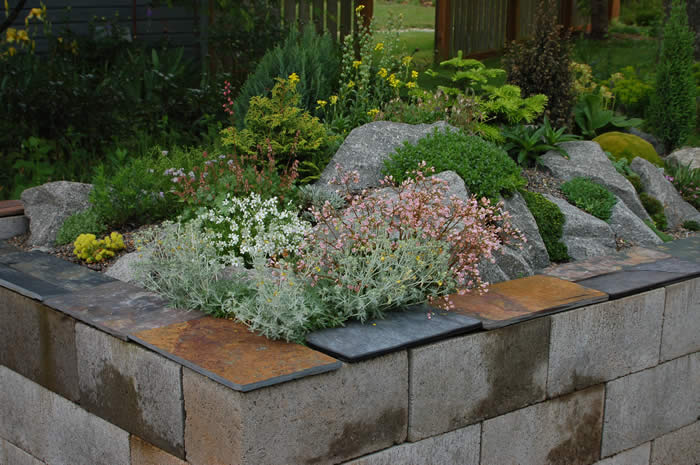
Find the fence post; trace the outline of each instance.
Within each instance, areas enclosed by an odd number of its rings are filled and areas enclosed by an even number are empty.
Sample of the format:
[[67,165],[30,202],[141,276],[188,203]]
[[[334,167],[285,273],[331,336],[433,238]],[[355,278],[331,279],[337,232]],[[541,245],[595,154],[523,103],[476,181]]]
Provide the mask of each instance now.
[[452,18],[450,14],[451,8],[450,0],[436,0],[435,35],[435,56],[438,61],[443,61],[449,59],[450,53],[450,47],[452,32]]
[[518,38],[519,34],[520,5],[519,0],[508,0],[507,9],[506,37],[506,40],[508,43]]

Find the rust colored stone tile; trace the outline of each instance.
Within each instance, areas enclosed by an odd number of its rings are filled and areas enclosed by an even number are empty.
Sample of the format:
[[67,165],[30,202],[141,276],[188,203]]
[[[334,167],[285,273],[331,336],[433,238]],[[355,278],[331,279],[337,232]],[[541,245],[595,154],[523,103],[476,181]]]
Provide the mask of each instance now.
[[470,294],[463,296],[455,295],[450,297],[456,306],[453,311],[482,320],[484,328],[493,329],[540,316],[608,300],[608,295],[602,292],[586,288],[577,284],[550,276],[538,275],[499,283],[490,286],[488,292],[483,295]]
[[641,247],[633,247],[610,255],[597,257],[586,260],[577,261],[569,263],[551,266],[542,270],[540,274],[551,276],[574,282],[609,273],[620,271],[625,268],[668,258],[672,256],[659,250],[648,249]]
[[4,201],[0,201],[0,217],[18,216],[24,214],[24,206],[22,201],[16,200],[8,200]]
[[342,364],[333,358],[304,346],[288,342],[271,340],[251,332],[244,325],[230,320],[206,317],[137,333],[132,339],[211,378],[236,390],[247,391],[314,374],[330,371],[339,368]]

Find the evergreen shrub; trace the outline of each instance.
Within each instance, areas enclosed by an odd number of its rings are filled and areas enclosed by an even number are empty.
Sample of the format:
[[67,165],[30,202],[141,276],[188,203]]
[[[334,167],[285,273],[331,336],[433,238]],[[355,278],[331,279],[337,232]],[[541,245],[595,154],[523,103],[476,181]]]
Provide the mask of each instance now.
[[606,188],[595,183],[589,179],[578,177],[566,182],[561,185],[561,189],[568,201],[579,208],[600,219],[606,221],[611,217],[612,209],[617,201],[616,197]]
[[567,247],[561,240],[563,233],[563,226],[565,221],[565,217],[557,205],[547,199],[541,194],[523,190],[519,190],[525,200],[528,208],[534,217],[551,261],[556,262],[566,261],[570,259]]

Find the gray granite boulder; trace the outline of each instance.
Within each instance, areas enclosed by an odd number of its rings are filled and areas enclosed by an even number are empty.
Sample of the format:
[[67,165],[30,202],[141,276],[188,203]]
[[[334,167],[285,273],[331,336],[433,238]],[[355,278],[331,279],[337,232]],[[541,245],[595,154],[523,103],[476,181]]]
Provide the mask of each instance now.
[[437,128],[441,129],[452,128],[445,122],[439,122],[431,124],[422,124],[414,125],[384,121],[376,121],[359,127],[352,130],[329,163],[316,184],[321,187],[334,191],[337,187],[329,183],[337,174],[337,168],[341,167],[345,172],[356,171],[360,174],[360,182],[351,187],[357,190],[379,186],[379,181],[383,179],[382,170],[384,166],[384,161],[399,147],[403,146],[404,142],[414,143],[432,132]]
[[632,184],[616,171],[614,167],[603,151],[598,143],[590,141],[563,142],[561,146],[568,152],[569,160],[565,159],[555,151],[548,152],[540,157],[540,161],[554,177],[562,181],[567,181],[577,177],[588,178],[605,187],[620,198],[637,216],[644,220],[650,220],[649,216],[643,207]]
[[139,280],[136,277],[136,272],[134,266],[140,259],[141,252],[132,252],[124,255],[117,259],[117,261],[109,267],[105,274],[115,279],[125,282],[135,284],[140,284]]
[[[527,241],[523,246],[522,254],[526,262],[530,264],[531,268],[536,269],[544,268],[550,265],[549,257],[544,243],[539,232],[538,226],[525,201],[519,193],[515,193],[511,198],[506,199],[502,199],[504,203],[504,208],[511,216],[512,224],[523,233]],[[512,274],[508,273],[509,277]]]
[[673,229],[681,225],[684,221],[693,220],[700,222],[700,212],[682,198],[671,182],[666,179],[663,171],[644,159],[637,157],[630,163],[630,168],[640,176],[645,192],[656,198],[663,204],[669,227]]
[[581,260],[597,256],[612,254],[616,251],[615,234],[609,224],[569,204],[566,200],[545,194],[546,198],[556,204],[562,212],[565,218],[562,241],[567,246],[569,255],[572,259]]
[[93,188],[91,184],[63,181],[57,181],[44,184],[24,191],[21,195],[21,199],[24,203],[25,214],[29,219],[29,226],[30,230],[29,245],[36,246],[53,246],[58,232],[66,218],[89,207],[89,195]]
[[618,198],[618,201],[613,208],[611,218],[607,221],[615,234],[616,238],[620,238],[633,245],[646,246],[661,244],[663,241],[637,216]]
[[666,161],[672,164],[684,166],[688,166],[692,169],[700,169],[700,147],[684,147],[686,148],[679,149],[673,152],[667,157]]
[[622,131],[639,137],[652,145],[658,155],[663,156],[665,153],[665,149],[663,144],[654,136],[648,133],[646,133],[634,127],[630,127]]

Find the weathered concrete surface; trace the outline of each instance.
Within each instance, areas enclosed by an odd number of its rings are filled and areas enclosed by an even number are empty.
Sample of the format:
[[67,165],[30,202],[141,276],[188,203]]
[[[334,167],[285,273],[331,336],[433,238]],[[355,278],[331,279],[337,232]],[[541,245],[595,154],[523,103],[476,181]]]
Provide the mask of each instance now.
[[0,217],[0,240],[7,239],[24,233],[28,230],[29,222],[28,218],[24,215],[20,216]]
[[664,361],[695,352],[700,350],[700,278],[672,285],[666,287],[666,297],[661,346],[661,360]]
[[547,394],[553,397],[619,377],[654,366],[658,363],[658,349],[661,339],[661,325],[664,303],[664,288],[653,291],[572,311],[552,315],[552,322]]
[[651,442],[647,442],[639,446],[595,463],[594,465],[648,465],[650,456]]
[[413,443],[406,443],[346,463],[345,465],[396,465],[400,464],[423,465],[478,465],[480,453],[480,439],[481,427],[479,423],[465,428],[429,438]]
[[27,379],[4,366],[0,366],[0,435],[37,458],[50,464],[81,465],[112,465],[129,463],[129,444],[128,433],[96,416],[87,412],[75,404]]
[[700,420],[696,422],[660,437],[654,440],[652,450],[650,463],[653,465],[676,465],[687,464],[691,465],[700,464]]
[[604,404],[604,389],[601,385],[509,413],[483,422],[481,463],[491,465],[535,465],[544,464],[579,465],[589,464],[598,460],[600,452],[600,443]]
[[188,369],[184,370],[183,377],[186,417],[185,441],[187,445],[187,461],[193,465],[226,464],[326,464],[342,462],[404,442],[406,436],[408,404],[408,370],[407,353],[403,351],[356,364],[345,365],[339,370],[245,393],[234,391]]
[[550,322],[549,318],[542,318],[495,330],[451,339],[411,350],[410,365],[411,370],[409,440],[415,441],[463,427],[483,419],[493,417],[542,400],[545,396]]
[[15,446],[11,443],[0,438],[0,465],[44,465],[44,462],[42,462],[37,459],[23,450]]
[[20,374],[70,400],[79,401],[78,377],[75,347],[75,320],[61,313],[55,311],[36,301],[4,288],[0,287],[0,365],[6,366]]
[[187,463],[172,455],[167,453],[160,449],[134,435],[130,435],[130,443],[131,465],[187,465]]
[[76,342],[81,404],[89,411],[140,437],[174,455],[184,459],[184,416],[182,403],[181,366],[134,344],[124,342],[103,332],[78,323],[76,327]]
[[636,446],[696,421],[700,412],[700,352],[661,364],[656,367],[620,378],[607,384],[604,430],[602,446],[602,456],[606,457]]

